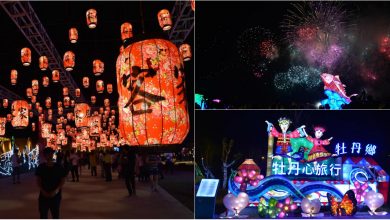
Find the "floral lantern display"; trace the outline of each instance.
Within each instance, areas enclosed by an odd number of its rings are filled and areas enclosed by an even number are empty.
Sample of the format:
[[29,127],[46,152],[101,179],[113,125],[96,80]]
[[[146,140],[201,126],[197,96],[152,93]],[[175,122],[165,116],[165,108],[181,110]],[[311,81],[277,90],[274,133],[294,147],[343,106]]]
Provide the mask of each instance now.
[[121,40],[124,42],[128,39],[133,37],[132,26],[130,23],[126,22],[121,25]]
[[74,109],[75,119],[75,123],[76,127],[88,127],[89,122],[88,118],[90,114],[90,108],[88,104],[84,103],[78,103],[80,104],[76,104]]
[[183,61],[187,61],[191,60],[192,57],[191,48],[189,44],[182,44],[179,48],[180,53],[183,60]]
[[75,90],[75,95],[77,98],[80,97],[81,93],[80,89],[78,88],[76,89]]
[[83,77],[83,82],[82,80],[84,88],[89,88],[89,78],[87,77]]
[[69,95],[69,91],[68,87],[63,87],[63,96],[68,96]]
[[0,136],[4,136],[5,135],[6,127],[7,118],[5,117],[0,117]]
[[10,74],[11,84],[12,85],[16,85],[17,81],[17,78],[18,74],[17,70],[13,69],[12,69]]
[[65,98],[64,96],[64,100],[63,103],[65,108],[68,108],[70,104],[70,97],[66,96]]
[[45,56],[40,56],[39,59],[39,68],[43,71],[47,70],[48,66],[48,58]]
[[72,51],[68,51],[64,54],[63,63],[64,67],[66,71],[72,71],[75,65],[75,55]]
[[52,81],[56,83],[57,82],[60,80],[60,74],[58,70],[53,70],[52,73]]
[[164,9],[159,11],[157,17],[158,17],[158,21],[161,28],[165,31],[166,31],[170,30],[172,26],[172,22],[170,12],[168,10]]
[[32,103],[36,103],[36,96],[34,95],[31,96],[31,101]]
[[21,51],[21,61],[24,67],[25,66],[29,66],[31,63],[31,51],[30,49],[26,47],[27,48],[23,48]]
[[98,116],[94,115],[89,118],[89,125],[90,131],[89,135],[92,136],[99,137],[99,136],[101,132],[101,120],[100,116]]
[[47,76],[43,76],[42,81],[43,88],[44,87],[48,87],[49,83],[49,78]]
[[33,80],[32,81],[32,93],[35,95],[39,94],[38,93],[39,87],[39,81],[35,79]]
[[50,107],[51,109],[51,97],[47,97],[45,101],[45,107],[49,109]]
[[43,123],[41,127],[42,127],[41,130],[41,137],[44,138],[49,138],[51,133],[52,125],[51,123]]
[[104,62],[100,61],[102,60],[97,59],[93,61],[93,72],[95,76],[97,76],[101,75],[104,71]]
[[3,106],[4,108],[8,108],[8,99],[3,99]]
[[[116,63],[118,100],[119,118],[119,128],[127,144],[144,146],[153,145],[179,144],[183,142],[189,131],[190,126],[185,91],[184,69],[178,48],[174,44],[169,41],[161,39],[150,39],[132,43],[125,48],[123,52],[119,56]],[[144,74],[145,70],[149,74]]]
[[111,94],[113,91],[113,85],[111,84],[107,84],[107,90],[108,94]]
[[26,96],[29,98],[31,98],[33,94],[32,93],[32,88],[27,88],[26,91]]
[[23,100],[14,100],[11,107],[12,121],[11,123],[13,127],[18,129],[27,127],[29,123],[28,106],[28,102]]
[[78,39],[78,32],[76,28],[70,28],[69,31],[69,39],[71,43],[76,43]]
[[260,174],[260,169],[257,165],[253,160],[254,159],[247,159],[238,167],[238,171],[237,174],[234,178],[234,182],[238,184],[240,184],[240,191],[245,192],[246,192],[248,185],[255,187],[257,187],[259,183],[264,177],[264,176]]
[[96,96],[91,96],[91,103],[94,104],[96,103]]
[[103,80],[97,80],[96,85],[96,89],[98,93],[103,93],[104,89],[104,84]]
[[86,18],[87,24],[90,29],[94,29],[96,27],[97,23],[97,11],[94,9],[89,9],[86,13]]

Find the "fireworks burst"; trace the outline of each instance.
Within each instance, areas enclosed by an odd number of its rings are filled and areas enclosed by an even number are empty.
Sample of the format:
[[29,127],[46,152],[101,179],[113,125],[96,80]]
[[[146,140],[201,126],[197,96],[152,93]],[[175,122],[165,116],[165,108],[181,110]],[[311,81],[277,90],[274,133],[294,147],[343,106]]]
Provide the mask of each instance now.
[[320,77],[321,71],[315,68],[311,67],[296,66],[292,66],[288,71],[284,73],[280,73],[276,74],[274,80],[274,84],[277,89],[284,90],[288,90],[294,87],[299,86],[300,86],[308,90],[312,89],[316,87],[321,83],[321,79]]

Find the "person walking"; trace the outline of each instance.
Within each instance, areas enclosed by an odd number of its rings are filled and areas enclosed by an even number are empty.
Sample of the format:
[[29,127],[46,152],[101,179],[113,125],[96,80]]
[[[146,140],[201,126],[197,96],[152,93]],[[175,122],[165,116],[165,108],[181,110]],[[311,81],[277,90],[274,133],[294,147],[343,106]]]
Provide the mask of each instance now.
[[58,219],[60,215],[60,204],[62,196],[62,188],[65,183],[66,173],[65,169],[61,166],[53,161],[54,150],[49,147],[47,147],[43,150],[43,154],[46,159],[46,162],[39,165],[35,173],[37,179],[37,183],[40,190],[39,198],[38,198],[40,218],[43,219],[48,219],[49,210],[53,219]]
[[127,145],[123,147],[123,151],[120,157],[120,162],[122,170],[123,177],[125,180],[125,184],[128,191],[129,196],[136,195],[135,178],[135,170],[136,156],[134,150]]
[[152,153],[150,154],[149,154],[146,160],[147,166],[148,164],[150,178],[151,182],[151,190],[152,192],[156,192],[159,190],[157,190],[159,174],[158,164],[162,161],[157,153]]
[[89,163],[91,171],[91,176],[97,176],[97,157],[95,151],[96,150],[92,150],[89,154]]
[[72,182],[75,182],[75,178],[76,176],[76,181],[79,182],[79,174],[78,169],[80,157],[79,156],[76,152],[75,149],[72,149],[70,157],[71,167]]
[[110,151],[108,149],[105,153],[104,158],[104,164],[105,174],[106,182],[108,182],[112,181],[112,156]]
[[[13,184],[20,183],[20,171],[22,163],[22,159],[19,155],[18,153],[20,152],[15,147],[14,152],[10,159],[11,161],[13,171],[12,174],[13,180]],[[17,179],[17,181],[14,180]]]

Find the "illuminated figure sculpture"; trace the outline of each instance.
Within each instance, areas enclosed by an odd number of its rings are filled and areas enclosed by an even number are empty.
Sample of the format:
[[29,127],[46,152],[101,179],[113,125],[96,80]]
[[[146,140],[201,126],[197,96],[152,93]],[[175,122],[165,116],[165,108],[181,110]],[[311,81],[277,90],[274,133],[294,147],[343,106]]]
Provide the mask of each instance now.
[[321,74],[321,78],[324,83],[324,93],[327,97],[328,98],[321,101],[321,105],[324,106],[328,104],[331,110],[338,110],[342,108],[342,105],[345,105],[351,103],[351,99],[349,99],[353,96],[355,96],[358,94],[352,94],[351,96],[347,96],[346,94],[345,87],[346,87],[340,80],[339,76],[326,73],[322,73],[324,74]]
[[315,133],[315,137],[308,136],[307,139],[314,144],[310,151],[307,160],[308,161],[323,160],[333,155],[327,151],[324,147],[324,145],[329,145],[331,140],[334,138],[332,137],[328,139],[322,140],[321,139],[321,138],[326,130],[325,128],[318,126],[317,125],[314,129]]

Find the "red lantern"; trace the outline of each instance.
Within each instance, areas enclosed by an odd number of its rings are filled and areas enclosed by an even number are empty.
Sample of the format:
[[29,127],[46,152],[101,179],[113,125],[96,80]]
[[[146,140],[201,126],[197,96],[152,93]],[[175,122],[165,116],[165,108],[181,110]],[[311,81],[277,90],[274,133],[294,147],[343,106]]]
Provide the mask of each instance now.
[[[189,131],[190,126],[185,93],[185,85],[183,67],[177,47],[172,43],[166,40],[158,39],[152,39],[133,43],[126,47],[124,52],[118,56],[116,67],[117,73],[117,88],[119,95],[118,101],[119,117],[119,128],[126,142],[131,145],[179,144],[183,142]],[[141,74],[136,74],[141,69],[155,70],[154,76],[148,76]]]
[[97,76],[101,75],[104,71],[104,62],[103,62],[100,60],[97,59],[93,61],[93,72],[95,76]]
[[48,115],[47,119],[48,117],[48,121],[52,121],[53,117],[51,113],[50,115]]
[[48,109],[48,115],[52,115],[53,114],[53,110],[52,109]]
[[96,103],[96,96],[91,96],[91,103],[94,104]]
[[64,102],[63,100],[64,104],[64,107],[67,108],[69,107],[70,103],[70,97],[66,96],[68,97],[64,97]]
[[110,105],[110,100],[108,99],[104,99],[104,105],[105,107],[109,107]]
[[89,9],[86,13],[86,19],[88,27],[91,29],[95,28],[97,24],[97,11],[94,9]]
[[40,115],[43,111],[43,108],[42,107],[38,107],[38,112]]
[[63,63],[64,67],[66,70],[67,71],[72,71],[75,65],[75,55],[72,51],[68,51],[64,54]]
[[195,10],[195,0],[190,0],[191,4],[191,8],[194,12]]
[[99,108],[99,113],[102,114],[103,114],[104,110],[104,108],[102,107]]
[[57,82],[60,80],[60,74],[58,70],[53,70],[52,73],[52,81],[56,83]]
[[71,100],[70,104],[71,102],[71,107],[74,107],[75,106],[75,102],[76,101],[72,100]]
[[100,141],[101,145],[106,146],[107,141],[107,137],[105,133],[101,133],[100,136]]
[[158,12],[158,19],[160,27],[165,31],[171,30],[172,24],[171,16],[168,10],[164,9]]
[[58,108],[62,107],[62,103],[63,102],[59,101],[57,103],[57,108]]
[[28,110],[31,111],[32,109],[32,104],[30,102],[28,105]]
[[5,135],[6,128],[6,124],[7,120],[6,117],[0,117],[0,134],[1,136]]
[[26,91],[26,96],[29,98],[33,97],[32,96],[32,88],[27,88]]
[[58,109],[58,115],[62,115],[63,113],[63,109],[64,108],[60,107]]
[[107,84],[107,91],[110,95],[113,91],[113,87],[112,84]]
[[79,88],[78,88],[76,89],[75,90],[75,95],[77,98],[80,97],[81,92]]
[[[31,96],[31,101],[32,103],[36,103],[36,96],[34,95]],[[39,104],[39,103],[38,102],[38,104]]]
[[3,99],[3,106],[4,108],[8,108],[8,99]]
[[35,96],[36,95],[38,94],[39,86],[39,81],[37,80],[32,80],[32,92]]
[[89,86],[89,78],[87,77],[83,77],[83,84],[84,88],[88,88]]
[[47,70],[48,66],[48,58],[46,56],[43,56],[39,57],[39,68],[43,71]]
[[32,129],[33,133],[36,129],[36,124],[34,122],[31,124]]
[[180,53],[183,60],[183,61],[187,61],[191,60],[192,57],[191,48],[189,44],[182,44],[179,48]]
[[32,118],[33,116],[33,112],[31,111],[29,111],[29,117]]
[[35,104],[35,109],[37,109],[37,111],[40,106],[40,104],[41,103],[37,102]]
[[29,66],[31,63],[31,50],[28,48],[23,48],[21,51],[21,59],[23,66]]
[[43,76],[42,81],[42,83],[43,87],[47,87],[49,84],[49,78],[47,76]]
[[120,48],[120,52],[121,54],[124,50],[123,44]]
[[15,100],[17,101],[13,101],[11,108],[12,118],[13,116],[12,121],[11,123],[13,127],[18,129],[27,127],[29,123],[28,106],[28,102],[23,100]]
[[51,97],[47,97],[45,101],[45,104],[46,108],[49,108],[47,109],[51,108]]
[[125,41],[125,40],[133,37],[132,26],[130,23],[126,22],[121,25],[121,38],[124,43]]
[[69,38],[71,43],[76,43],[78,39],[78,32],[76,28],[70,28],[69,31]]
[[76,104],[74,110],[75,117],[75,121],[76,127],[88,127],[88,122],[89,124],[88,118],[90,114],[90,108],[88,104],[84,103],[78,103],[80,104]]
[[41,134],[42,138],[49,138],[51,133],[52,125],[51,123],[43,123],[42,125]]
[[11,81],[11,85],[16,85],[17,81],[17,78],[18,74],[17,70],[13,69],[12,68],[10,75]]
[[103,80],[98,80],[96,83],[96,89],[98,93],[103,93],[104,89],[104,84]]
[[67,87],[63,87],[63,96],[68,96],[69,94],[69,89]]
[[11,122],[12,120],[12,115],[11,114],[7,114],[7,122]]

